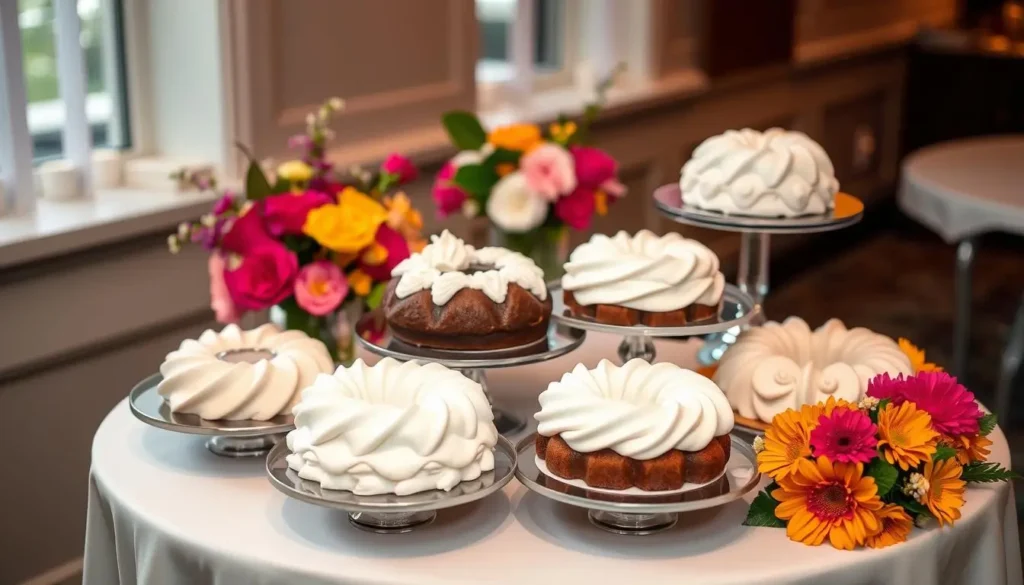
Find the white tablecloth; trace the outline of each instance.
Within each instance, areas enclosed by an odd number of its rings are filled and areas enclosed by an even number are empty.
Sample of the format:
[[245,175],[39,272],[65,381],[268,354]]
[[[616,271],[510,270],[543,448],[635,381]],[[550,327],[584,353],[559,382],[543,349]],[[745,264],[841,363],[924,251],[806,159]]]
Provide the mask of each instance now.
[[[953,529],[914,531],[909,542],[882,550],[837,551],[828,546],[810,547],[789,541],[781,529],[742,527],[748,502],[736,502],[718,509],[681,515],[679,526],[667,532],[645,537],[616,536],[591,527],[583,510],[559,504],[532,493],[513,480],[504,491],[474,504],[440,512],[435,523],[406,535],[374,535],[351,528],[345,514],[292,500],[273,489],[263,475],[263,462],[227,460],[205,451],[202,439],[154,429],[135,420],[124,402],[108,415],[94,438],[85,559],[85,585],[146,584],[173,585],[342,584],[449,585],[453,583],[565,584],[746,584],[750,583],[907,584],[1019,585],[1022,581],[1015,508],[1009,485],[970,488],[962,518]],[[537,394],[550,381],[579,361],[593,365],[602,356],[614,355],[615,339],[594,334],[578,353],[545,364],[490,372],[497,400],[518,405],[521,413],[533,413]],[[692,363],[695,344],[659,343],[660,359]],[[1010,456],[1002,433],[995,431],[993,458],[1007,465]]]
[[924,148],[908,156],[903,165],[902,182],[898,200],[904,212],[937,233],[950,243],[987,232],[1004,232],[1024,234],[1024,134],[952,141]]

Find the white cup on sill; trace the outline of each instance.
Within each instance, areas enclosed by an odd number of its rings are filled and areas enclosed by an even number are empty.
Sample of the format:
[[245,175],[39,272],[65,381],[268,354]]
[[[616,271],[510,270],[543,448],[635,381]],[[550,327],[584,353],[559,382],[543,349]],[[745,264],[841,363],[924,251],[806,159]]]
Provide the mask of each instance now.
[[43,162],[37,170],[40,195],[44,200],[60,201],[76,199],[82,195],[82,174],[77,166],[69,160],[61,159]]
[[122,186],[123,176],[122,154],[119,150],[109,149],[99,149],[92,152],[92,179],[94,187],[98,189],[110,189]]

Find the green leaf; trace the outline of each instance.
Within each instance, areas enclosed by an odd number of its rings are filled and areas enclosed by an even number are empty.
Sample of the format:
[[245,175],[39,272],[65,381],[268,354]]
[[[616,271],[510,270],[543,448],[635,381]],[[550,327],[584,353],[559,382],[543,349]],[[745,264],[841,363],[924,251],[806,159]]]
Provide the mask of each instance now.
[[941,461],[955,457],[957,453],[956,449],[947,445],[939,444],[935,453],[932,458],[936,462]]
[[522,152],[498,148],[483,161],[483,166],[492,168],[497,166],[499,164],[518,164],[522,156]]
[[785,527],[785,523],[775,515],[775,509],[780,503],[772,498],[767,489],[760,492],[756,497],[749,508],[747,517],[743,523],[746,526],[774,527],[779,528]]
[[291,182],[284,178],[278,177],[275,183],[272,187],[272,193],[277,194],[286,193],[291,190]]
[[383,297],[387,287],[388,282],[378,282],[371,290],[369,294],[366,298],[366,304],[369,310],[374,310],[379,307],[383,300]]
[[246,198],[252,201],[257,201],[273,194],[273,190],[261,168],[255,161],[251,161],[246,174],[245,188]]
[[875,408],[869,411],[869,417],[873,424],[877,424],[878,414],[892,401],[886,397],[885,399],[881,399]]
[[442,117],[442,123],[452,142],[456,147],[462,150],[476,150],[485,144],[487,135],[476,116],[472,113],[464,111],[453,111],[445,113]]
[[915,516],[922,516],[920,515],[931,517],[932,515],[926,506],[920,503],[912,497],[903,495],[904,496],[900,498],[895,502],[901,506],[909,513]]
[[869,463],[865,470],[865,474],[875,479],[879,497],[883,497],[888,494],[897,481],[899,473],[897,468],[880,457],[877,457]]
[[453,179],[455,183],[477,198],[482,199],[486,198],[499,178],[493,168],[482,165],[464,165],[458,169]]
[[986,436],[992,432],[997,425],[997,419],[995,414],[989,413],[979,419],[979,434],[982,436]]
[[964,467],[962,472],[961,479],[967,482],[978,483],[987,483],[1011,480],[1020,478],[1020,475],[1003,467],[999,464],[995,462],[973,462]]

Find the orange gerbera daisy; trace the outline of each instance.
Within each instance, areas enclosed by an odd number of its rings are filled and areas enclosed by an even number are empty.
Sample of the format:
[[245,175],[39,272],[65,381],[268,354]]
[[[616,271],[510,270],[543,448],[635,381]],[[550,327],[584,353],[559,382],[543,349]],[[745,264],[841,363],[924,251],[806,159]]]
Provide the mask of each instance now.
[[819,457],[815,463],[802,458],[796,471],[778,479],[779,488],[770,493],[779,503],[775,511],[777,517],[787,522],[787,534],[792,540],[815,546],[822,544],[826,537],[835,548],[849,550],[864,544],[868,537],[880,533],[883,524],[876,513],[883,508],[874,479],[863,475],[863,465],[858,463],[833,463],[824,457]]
[[836,399],[830,396],[826,402],[801,406],[801,413],[812,422],[810,431],[817,427],[819,420],[821,416],[830,416],[835,408],[840,408],[857,409],[856,405],[842,399]]
[[926,462],[922,475],[925,482],[924,489],[916,492],[914,496],[921,504],[925,505],[938,521],[940,525],[951,524],[961,516],[960,509],[963,505],[966,482],[961,479],[962,467],[954,458],[936,462],[930,460]]
[[886,504],[877,514],[881,524],[881,531],[874,535],[867,538],[865,542],[866,546],[873,548],[882,548],[905,541],[913,526],[913,520],[904,510],[901,506],[894,504]]
[[925,371],[944,371],[941,367],[933,363],[927,362],[925,351],[920,349],[908,340],[904,338],[898,338],[898,344],[900,349],[909,359],[913,368],[914,373]]
[[931,417],[927,412],[918,409],[914,403],[905,402],[898,406],[891,403],[878,413],[877,423],[879,440],[878,448],[883,457],[891,464],[897,465],[905,471],[916,467],[923,461],[928,460],[936,451],[936,440],[939,434],[931,428]]
[[977,434],[973,435],[962,435],[955,437],[943,435],[941,441],[956,449],[958,462],[964,465],[974,462],[987,460],[992,442],[988,437]]
[[770,427],[766,431],[764,437],[764,448],[757,456],[758,470],[777,480],[795,471],[800,462],[811,455],[809,440],[812,421],[816,424],[817,417],[810,419],[802,412],[790,409],[773,417]]

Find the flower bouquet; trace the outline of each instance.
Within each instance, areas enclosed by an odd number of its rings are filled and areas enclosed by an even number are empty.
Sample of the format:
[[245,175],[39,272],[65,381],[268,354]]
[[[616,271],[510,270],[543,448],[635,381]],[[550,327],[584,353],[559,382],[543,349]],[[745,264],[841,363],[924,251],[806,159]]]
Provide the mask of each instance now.
[[[423,221],[404,193],[388,194],[394,188],[414,179],[417,171],[406,158],[392,154],[376,173],[354,168],[343,180],[325,157],[325,144],[334,136],[327,126],[333,113],[342,107],[340,100],[332,99],[308,117],[306,133],[292,138],[288,145],[303,151],[303,158],[280,164],[275,177],[269,176],[251,157],[246,175],[244,196],[226,190],[216,202],[211,212],[195,223],[183,223],[167,242],[174,253],[185,243],[199,243],[210,251],[209,262],[211,305],[220,323],[237,322],[245,312],[271,309],[271,318],[284,328],[301,330],[325,342],[337,361],[344,363],[353,359],[352,326],[360,313],[379,306],[393,267],[426,244],[420,233]],[[215,190],[217,184],[209,174],[183,171],[174,176],[184,186]]]
[[789,538],[810,545],[821,545],[826,539],[836,548],[848,550],[862,546],[880,548],[905,541],[916,522],[919,527],[934,519],[941,527],[959,520],[967,483],[1006,481],[1016,474],[987,459],[992,441],[987,438],[996,426],[995,416],[981,411],[972,393],[939,368],[924,361],[924,354],[902,339],[900,345],[912,358],[916,373],[907,377],[882,374],[869,381],[866,397],[857,405],[833,399],[775,415],[765,435],[754,440],[758,469],[774,481],[752,501],[745,525],[785,527]]
[[432,191],[439,215],[443,217],[460,210],[469,218],[484,212],[494,228],[492,244],[515,250],[532,258],[544,271],[549,280],[560,275],[568,249],[567,228],[587,230],[595,214],[605,216],[612,201],[625,194],[625,188],[617,179],[617,162],[602,150],[585,145],[590,124],[599,112],[605,89],[612,83],[610,77],[598,86],[598,100],[587,107],[579,123],[563,118],[549,126],[547,135],[535,124],[512,124],[486,132],[475,114],[463,111],[447,112],[441,120],[452,142],[461,151],[444,165],[436,177]]

